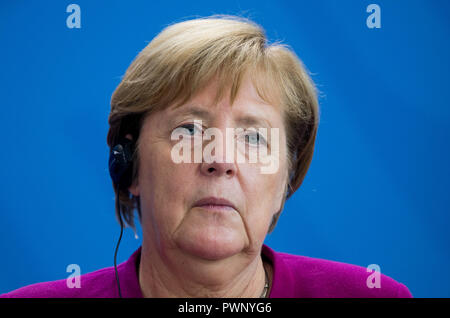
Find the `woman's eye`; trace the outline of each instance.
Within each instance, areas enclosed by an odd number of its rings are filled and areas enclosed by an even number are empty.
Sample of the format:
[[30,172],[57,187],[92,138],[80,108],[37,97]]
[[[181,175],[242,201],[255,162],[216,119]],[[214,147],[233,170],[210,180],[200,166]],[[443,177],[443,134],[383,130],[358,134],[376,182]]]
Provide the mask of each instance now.
[[256,132],[251,132],[253,133],[247,134],[245,136],[245,141],[249,143],[249,144],[258,145],[266,145],[266,141],[262,135],[260,133]]
[[180,128],[183,128],[188,130],[189,131],[189,135],[194,136],[196,134],[202,133],[202,129],[197,126],[194,124],[188,123],[190,124],[185,124],[180,126]]

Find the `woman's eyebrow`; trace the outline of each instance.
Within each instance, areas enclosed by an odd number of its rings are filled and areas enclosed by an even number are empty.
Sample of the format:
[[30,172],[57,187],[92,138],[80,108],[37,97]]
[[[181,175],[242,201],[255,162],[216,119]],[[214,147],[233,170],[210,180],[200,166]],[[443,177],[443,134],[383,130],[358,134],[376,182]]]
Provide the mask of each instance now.
[[236,121],[239,127],[244,127],[261,128],[265,127],[268,128],[272,128],[272,126],[269,121],[263,118],[249,115],[239,117]]
[[178,108],[180,109],[175,110],[173,117],[175,118],[183,116],[191,115],[198,118],[205,119],[207,120],[211,118],[211,115],[209,111],[203,108],[196,106],[187,106],[183,107]]
[[[180,107],[174,111],[174,115],[172,117],[175,119],[181,117],[193,115],[191,116],[201,119],[208,120],[212,119],[212,115],[209,110],[199,106],[195,105]],[[238,117],[235,121],[238,127],[243,127],[264,128],[262,127],[273,128],[269,121],[264,118],[258,116],[250,115],[245,115]]]

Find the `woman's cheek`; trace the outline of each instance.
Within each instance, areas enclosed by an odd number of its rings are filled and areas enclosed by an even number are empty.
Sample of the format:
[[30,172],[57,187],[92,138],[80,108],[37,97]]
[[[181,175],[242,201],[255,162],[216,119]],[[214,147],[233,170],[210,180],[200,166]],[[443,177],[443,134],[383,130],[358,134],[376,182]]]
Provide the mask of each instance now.
[[248,228],[254,232],[254,235],[260,236],[260,233],[265,233],[265,224],[270,222],[271,216],[270,211],[272,207],[270,190],[273,186],[274,178],[260,173],[260,167],[256,164],[248,164],[245,166],[241,166],[239,170],[241,174],[241,185],[244,192],[246,204],[245,219]]

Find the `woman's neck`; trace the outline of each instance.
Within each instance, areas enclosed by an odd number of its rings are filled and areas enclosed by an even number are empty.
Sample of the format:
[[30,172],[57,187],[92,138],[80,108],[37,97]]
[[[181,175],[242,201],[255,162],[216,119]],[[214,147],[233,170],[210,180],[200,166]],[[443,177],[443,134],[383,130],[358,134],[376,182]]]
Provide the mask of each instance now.
[[[266,274],[261,256],[255,255],[239,254],[226,259],[213,261],[198,259],[178,251],[170,251],[162,256],[153,249],[147,249],[143,243],[138,271],[139,275],[139,283],[143,297],[187,297],[246,298],[261,297],[266,281]],[[266,269],[269,280],[269,289],[266,294],[268,296],[270,291],[272,272],[270,265],[266,263]]]

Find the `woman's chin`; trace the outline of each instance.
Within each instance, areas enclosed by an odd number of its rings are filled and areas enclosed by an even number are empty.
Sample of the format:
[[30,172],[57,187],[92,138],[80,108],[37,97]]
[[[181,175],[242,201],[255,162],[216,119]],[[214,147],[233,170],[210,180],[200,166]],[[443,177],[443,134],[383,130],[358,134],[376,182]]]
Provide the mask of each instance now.
[[245,241],[237,229],[222,228],[194,228],[191,230],[186,229],[176,237],[176,244],[183,252],[195,257],[207,260],[218,260],[227,258],[242,252],[245,246]]

